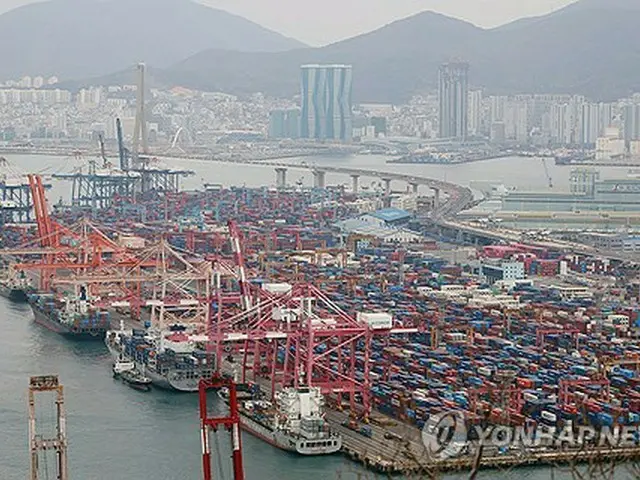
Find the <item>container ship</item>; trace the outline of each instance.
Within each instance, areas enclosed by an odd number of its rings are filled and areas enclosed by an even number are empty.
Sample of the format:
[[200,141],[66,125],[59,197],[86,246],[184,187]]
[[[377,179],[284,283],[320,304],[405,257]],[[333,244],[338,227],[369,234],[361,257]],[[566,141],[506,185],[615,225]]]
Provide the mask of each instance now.
[[197,392],[200,379],[210,379],[213,373],[212,355],[200,349],[196,345],[185,332],[185,326],[175,325],[166,330],[125,330],[122,323],[119,330],[112,330],[107,333],[105,342],[113,358],[114,362],[125,361],[133,362],[139,371],[143,371],[146,376],[150,378],[155,386],[163,389],[184,392]]
[[[248,432],[274,446],[283,450],[307,456],[332,454],[338,452],[342,447],[342,436],[336,432],[332,432],[322,414],[322,407],[325,399],[318,388],[286,388],[277,393],[275,405],[259,396],[259,392],[254,390],[252,394],[244,395],[238,391],[238,397],[241,427]],[[218,394],[228,405],[228,389],[221,389]]]
[[84,287],[79,296],[58,298],[54,293],[38,294],[29,294],[28,301],[33,311],[36,323],[64,336],[79,340],[102,340],[110,327],[110,316],[108,311],[93,306],[87,298]]

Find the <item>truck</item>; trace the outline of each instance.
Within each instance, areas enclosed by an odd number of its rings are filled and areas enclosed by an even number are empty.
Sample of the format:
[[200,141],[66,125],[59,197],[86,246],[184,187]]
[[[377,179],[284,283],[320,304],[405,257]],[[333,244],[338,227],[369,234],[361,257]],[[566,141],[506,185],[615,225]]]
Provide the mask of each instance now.
[[342,422],[342,426],[354,431],[368,438],[372,438],[373,434],[372,428],[368,425],[364,425],[360,426],[358,424],[355,420],[352,419]]

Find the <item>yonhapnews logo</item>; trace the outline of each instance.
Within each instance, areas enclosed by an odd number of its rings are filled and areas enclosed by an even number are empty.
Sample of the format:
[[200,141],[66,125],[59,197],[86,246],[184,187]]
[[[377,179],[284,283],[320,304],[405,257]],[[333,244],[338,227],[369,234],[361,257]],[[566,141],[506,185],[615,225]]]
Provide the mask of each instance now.
[[468,435],[464,415],[459,411],[451,410],[432,415],[428,418],[422,430],[422,440],[429,456],[434,459],[443,460],[454,457],[459,456],[468,445]]
[[471,449],[478,446],[492,447],[501,451],[534,449],[538,448],[579,449],[585,446],[598,449],[622,449],[640,445],[640,426],[634,425],[593,427],[581,425],[577,426],[566,425],[562,428],[541,424],[535,427],[496,425],[485,427],[474,425],[473,430],[475,440],[471,441],[463,412],[455,410],[451,410],[429,416],[422,430],[422,439],[428,455],[435,460],[444,460],[470,453]]

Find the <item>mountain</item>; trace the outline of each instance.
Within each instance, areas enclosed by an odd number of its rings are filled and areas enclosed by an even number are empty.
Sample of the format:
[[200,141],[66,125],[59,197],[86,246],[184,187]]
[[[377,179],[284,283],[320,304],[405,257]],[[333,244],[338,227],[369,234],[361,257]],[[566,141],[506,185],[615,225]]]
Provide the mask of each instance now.
[[473,82],[507,92],[557,92],[578,93],[601,99],[615,99],[640,89],[640,30],[636,27],[640,21],[640,3],[636,0],[582,0],[551,14],[526,21],[517,26],[507,25],[487,32],[486,48],[496,52],[491,61],[490,68],[478,69]]
[[279,51],[305,47],[302,43],[269,30],[241,17],[202,5],[190,0],[52,0],[42,3],[32,4],[15,9],[0,16],[0,44],[5,46],[0,64],[0,79],[16,78],[25,75],[56,75],[61,78],[83,78],[104,75],[143,61],[160,68],[169,66],[201,51],[212,48],[243,51]]
[[259,91],[274,95],[291,96],[299,91],[299,65],[306,63],[348,63],[354,66],[354,96],[356,101],[403,101],[414,95],[437,87],[438,65],[454,58],[471,63],[471,84],[494,93],[555,92],[584,94],[597,99],[614,99],[640,88],[640,0],[582,0],[545,16],[519,20],[494,29],[482,29],[465,22],[428,12],[395,22],[373,32],[323,47],[271,53],[233,52],[219,48],[204,51],[157,72],[156,79],[164,84],[243,94]]
[[164,82],[206,89],[215,89],[240,94],[248,94],[259,90],[275,95],[289,96],[298,90],[300,65],[307,63],[343,63],[352,64],[354,68],[354,91],[359,99],[384,100],[401,98],[412,92],[427,88],[433,83],[431,77],[440,63],[455,57],[466,57],[472,50],[479,58],[484,55],[476,47],[483,34],[483,30],[468,23],[431,12],[425,12],[393,23],[376,31],[320,48],[301,49],[287,52],[265,53],[246,52],[240,53],[214,49],[202,52],[165,70],[160,76]]

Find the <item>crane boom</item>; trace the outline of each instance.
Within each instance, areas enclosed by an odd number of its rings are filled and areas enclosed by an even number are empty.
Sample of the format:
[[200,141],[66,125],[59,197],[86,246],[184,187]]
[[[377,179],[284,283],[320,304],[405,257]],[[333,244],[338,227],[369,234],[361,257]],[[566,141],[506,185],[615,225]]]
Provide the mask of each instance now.
[[129,167],[126,149],[124,145],[124,140],[122,128],[122,124],[120,118],[116,118],[116,123],[117,137],[120,165],[120,169],[125,172]]
[[55,235],[53,224],[49,215],[47,202],[41,176],[29,173],[28,178],[31,194],[33,198],[33,203],[40,242],[42,247],[59,247],[58,240]]
[[244,311],[251,310],[251,301],[248,283],[246,276],[246,274],[240,239],[240,234],[236,222],[232,220],[228,220],[228,230],[229,228],[231,246],[238,273],[238,278],[241,295],[242,306]]

